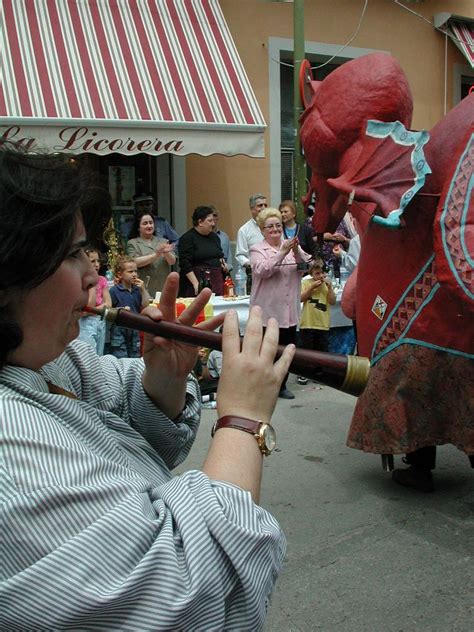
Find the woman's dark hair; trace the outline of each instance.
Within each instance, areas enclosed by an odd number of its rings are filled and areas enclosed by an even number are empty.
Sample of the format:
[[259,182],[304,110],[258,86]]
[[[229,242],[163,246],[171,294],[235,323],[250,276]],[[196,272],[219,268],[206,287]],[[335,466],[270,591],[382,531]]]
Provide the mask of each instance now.
[[135,216],[133,225],[130,234],[129,239],[139,237],[140,235],[139,228],[141,220],[145,215],[149,215],[153,220],[155,223],[155,217],[152,212],[148,211],[141,211]]
[[208,215],[213,215],[214,211],[210,206],[197,206],[194,210],[192,217],[193,226],[197,226],[200,220],[204,220]]
[[56,271],[67,255],[73,239],[78,213],[82,214],[87,233],[94,239],[105,224],[110,213],[110,198],[106,190],[94,183],[82,160],[63,154],[29,153],[12,143],[4,142],[0,145],[0,265],[2,272],[0,279],[0,367],[5,361],[7,354],[21,344],[22,334],[20,327],[14,320],[11,302],[14,293],[35,288]]

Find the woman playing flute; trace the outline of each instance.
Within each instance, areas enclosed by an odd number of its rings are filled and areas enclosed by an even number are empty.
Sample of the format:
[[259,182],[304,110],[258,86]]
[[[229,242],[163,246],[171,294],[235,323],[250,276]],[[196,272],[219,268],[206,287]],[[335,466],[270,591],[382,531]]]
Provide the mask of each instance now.
[[[200,418],[199,389],[190,373],[196,361],[197,347],[145,334],[143,359],[120,359],[97,355],[92,347],[77,340],[82,309],[98,277],[85,252],[86,228],[104,200],[99,190],[89,184],[80,164],[65,156],[27,154],[5,143],[0,149],[0,259],[3,267],[0,285],[0,411],[4,501],[0,553],[3,564],[1,629],[202,630],[262,628],[268,598],[285,553],[285,539],[276,520],[258,504],[263,454],[269,454],[274,446],[271,418],[281,383],[295,350],[290,345],[274,364],[279,325],[271,319],[263,339],[260,307],[252,310],[241,352],[236,313],[228,312],[224,324],[224,360],[218,395],[218,422],[202,469],[174,477],[170,470],[185,459],[196,434]],[[151,319],[174,321],[179,276],[173,272],[165,283],[159,308],[146,308]],[[179,319],[190,326],[209,299],[211,290],[203,290]],[[219,317],[200,324],[203,329],[214,329],[223,320]]]

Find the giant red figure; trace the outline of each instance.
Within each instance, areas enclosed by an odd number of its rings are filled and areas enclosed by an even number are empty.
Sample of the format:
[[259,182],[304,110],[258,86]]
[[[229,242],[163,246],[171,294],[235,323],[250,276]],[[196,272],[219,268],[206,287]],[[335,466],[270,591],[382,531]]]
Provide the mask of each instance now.
[[308,200],[316,193],[316,211],[312,222],[317,233],[334,230],[347,210],[349,197],[353,198],[351,212],[358,221],[361,235],[361,253],[358,265],[343,293],[343,308],[347,315],[356,319],[359,354],[371,357],[372,371],[366,388],[357,403],[348,438],[348,446],[380,454],[410,453],[450,442],[470,456],[474,455],[474,222],[474,94],[465,98],[428,133],[410,130],[413,101],[406,77],[398,63],[387,54],[371,54],[346,63],[321,82],[306,81],[313,94],[302,117],[301,140],[307,162],[313,170]]

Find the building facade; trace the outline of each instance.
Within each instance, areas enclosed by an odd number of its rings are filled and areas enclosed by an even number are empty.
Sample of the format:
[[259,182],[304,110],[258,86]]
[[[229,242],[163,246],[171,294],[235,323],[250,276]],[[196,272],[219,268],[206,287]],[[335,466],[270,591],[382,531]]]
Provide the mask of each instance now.
[[[304,0],[305,55],[314,68],[336,55],[332,65],[375,51],[384,51],[395,57],[407,74],[414,100],[413,128],[430,130],[443,116],[444,112],[453,107],[474,83],[474,69],[452,40],[432,26],[436,14],[447,13],[474,21],[474,5],[471,0],[430,0],[395,3],[391,0],[370,0],[363,15],[365,0]],[[210,156],[205,158],[198,156],[187,156],[185,168],[187,218],[195,205],[210,201],[221,210],[221,226],[233,239],[241,224],[249,218],[248,196],[255,191],[267,193],[271,205],[278,205],[288,188],[288,130],[282,129],[282,118],[288,102],[288,72],[292,73],[293,41],[293,4],[289,2],[269,2],[258,0],[220,0],[221,7],[267,124],[265,135],[265,158]],[[360,19],[360,28],[351,43],[343,51],[339,50],[357,30]]]
[[[273,206],[292,194],[293,136],[293,3],[289,0],[125,0],[119,3],[99,0],[90,3],[77,0],[21,3],[14,0],[0,0],[0,41],[3,65],[0,87],[0,136],[32,142],[37,136],[39,145],[84,155],[107,182],[117,214],[130,214],[133,192],[152,191],[158,200],[158,213],[173,223],[180,234],[189,228],[192,211],[197,205],[212,204],[220,210],[220,226],[234,240],[238,229],[249,218],[248,195],[257,192],[265,193]],[[381,50],[395,57],[408,76],[414,100],[414,129],[431,129],[474,85],[473,0],[303,0],[305,55],[317,80],[348,60]],[[453,20],[467,31],[450,38]],[[458,47],[464,37],[471,38],[471,46]]]

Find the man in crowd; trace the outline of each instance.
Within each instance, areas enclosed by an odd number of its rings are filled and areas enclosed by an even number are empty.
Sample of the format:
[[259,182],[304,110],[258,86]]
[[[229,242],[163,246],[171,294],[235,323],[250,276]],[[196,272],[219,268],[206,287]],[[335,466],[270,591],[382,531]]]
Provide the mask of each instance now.
[[229,273],[233,268],[232,256],[229,236],[222,230],[217,226],[219,218],[219,212],[215,206],[209,204],[209,206],[213,211],[213,215],[215,222],[214,231],[218,236],[220,240],[221,246],[227,266]]
[[268,206],[266,195],[260,193],[256,193],[249,197],[249,205],[252,218],[238,229],[236,244],[236,258],[239,264],[246,269],[248,275],[250,272],[249,248],[253,245],[262,241],[263,236],[255,220],[259,212]]
[[[171,243],[176,243],[179,238],[178,234],[165,218],[159,217],[155,214],[155,201],[153,195],[150,193],[138,193],[133,196],[134,212],[136,216],[143,213],[148,213],[153,216],[155,224],[155,235],[166,239]],[[134,223],[134,218],[123,222],[120,227],[120,231],[127,240],[129,239]]]

